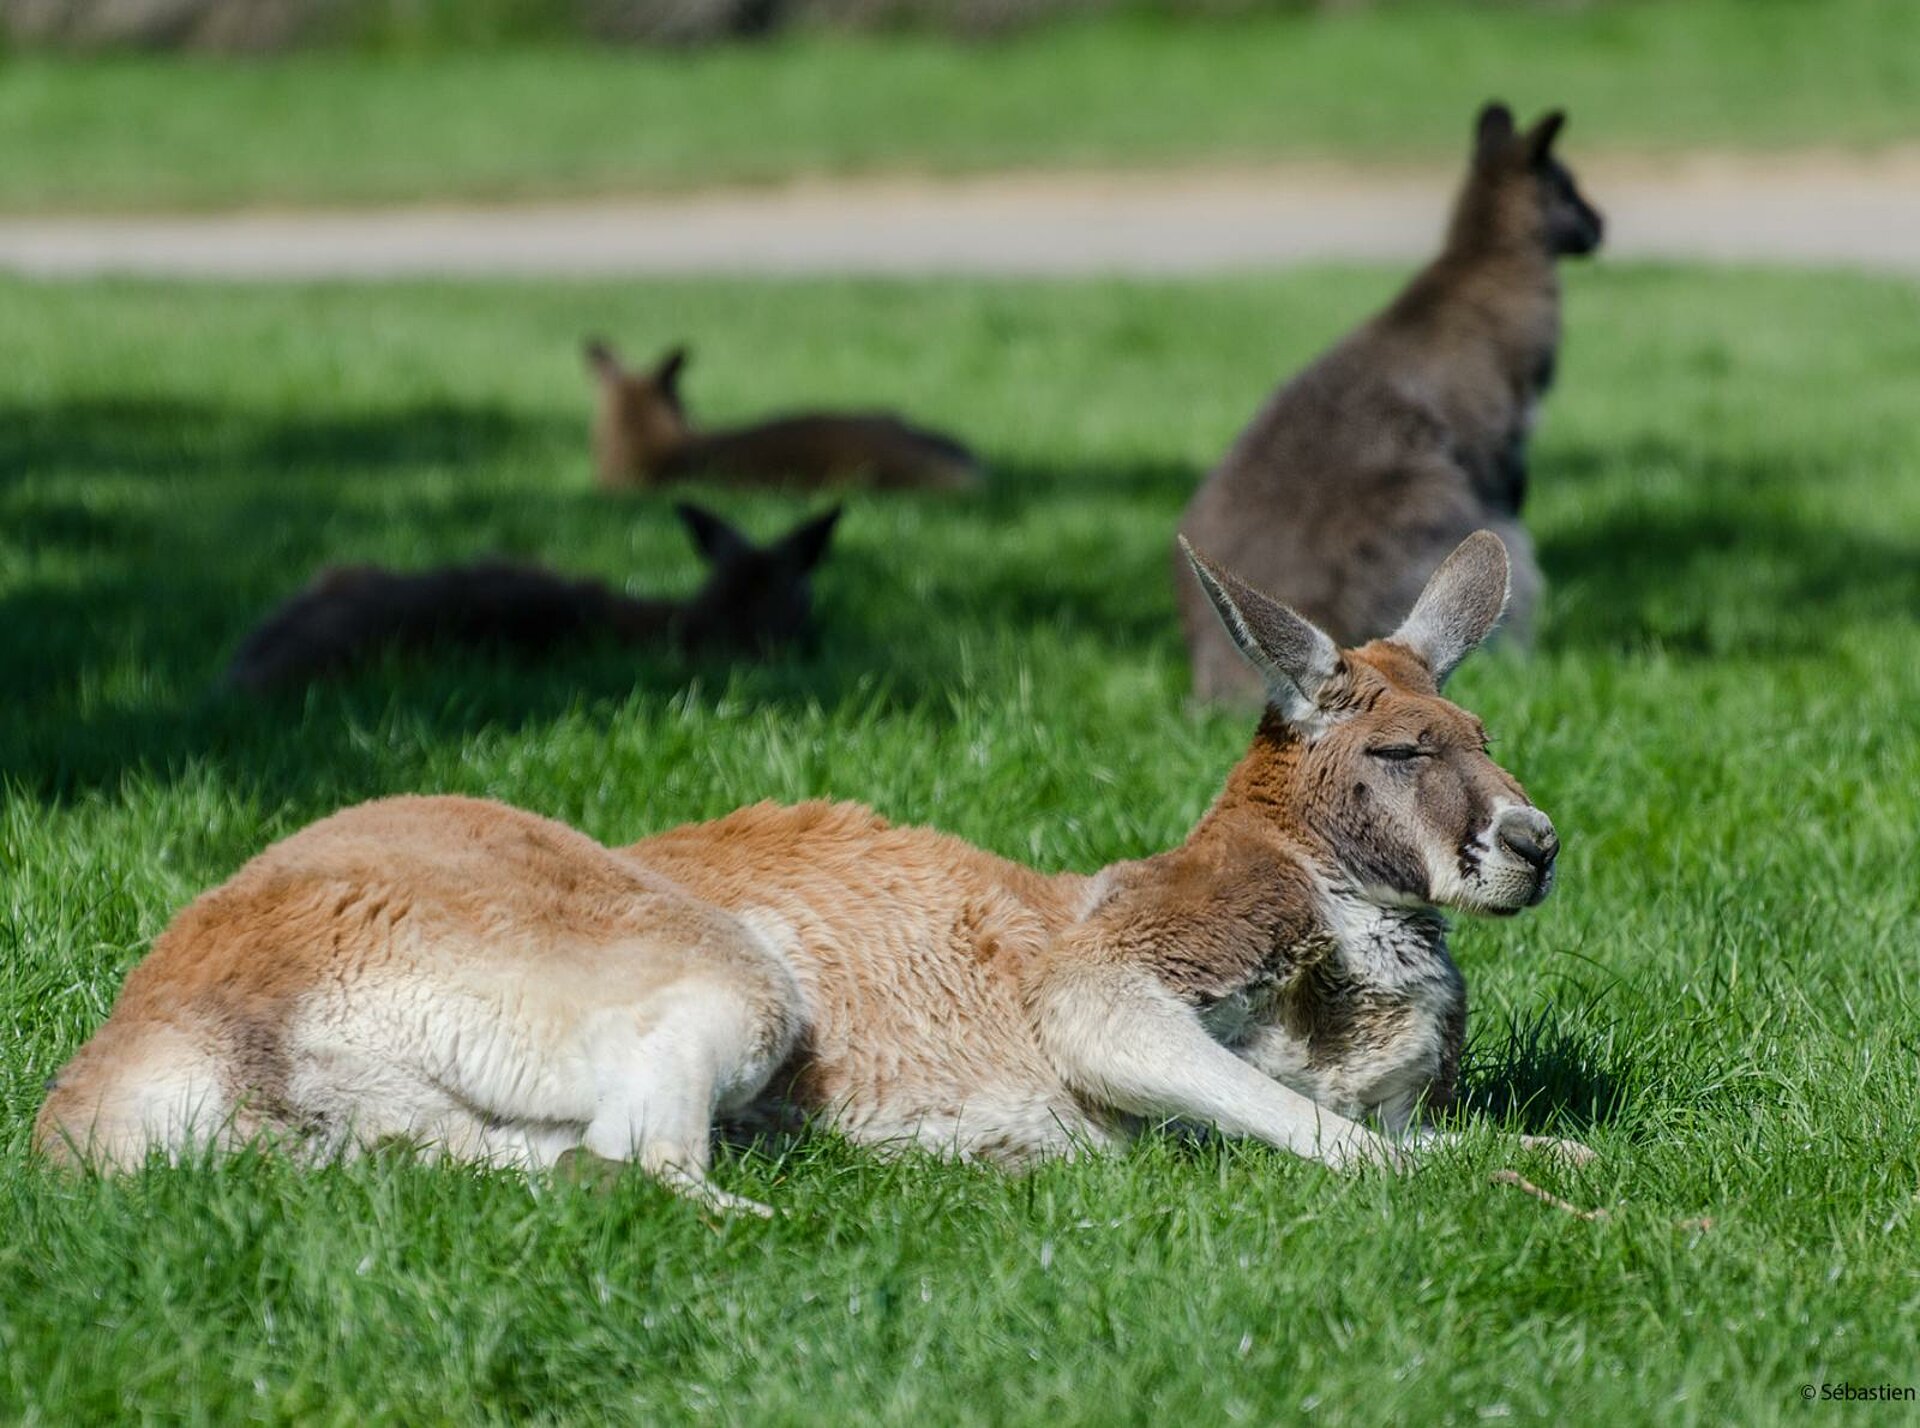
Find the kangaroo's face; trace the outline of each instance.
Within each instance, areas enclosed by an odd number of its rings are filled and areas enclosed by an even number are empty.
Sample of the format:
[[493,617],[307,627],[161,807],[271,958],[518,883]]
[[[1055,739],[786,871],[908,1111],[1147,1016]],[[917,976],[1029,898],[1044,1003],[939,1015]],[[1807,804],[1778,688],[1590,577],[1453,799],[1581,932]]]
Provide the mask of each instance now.
[[608,345],[595,340],[586,346],[587,363],[598,381],[601,440],[619,448],[615,464],[628,465],[644,471],[686,442],[690,429],[678,384],[688,355],[684,348],[673,349],[648,371],[628,371]]
[[1520,784],[1488,755],[1486,731],[1477,717],[1440,696],[1440,687],[1459,661],[1490,633],[1505,606],[1509,568],[1505,546],[1488,531],[1471,537],[1437,570],[1403,626],[1388,638],[1344,653],[1304,617],[1189,552],[1197,573],[1233,639],[1269,682],[1268,726],[1277,726],[1288,755],[1282,797],[1355,889],[1383,905],[1438,905],[1476,913],[1510,914],[1542,901],[1552,887],[1559,842],[1550,819],[1532,805]]
[[1605,220],[1580,191],[1571,171],[1557,158],[1553,147],[1566,121],[1564,111],[1551,111],[1524,132],[1515,130],[1513,115],[1504,105],[1490,104],[1480,113],[1476,129],[1472,189],[1479,191],[1475,197],[1492,208],[1492,220],[1500,229],[1528,239],[1555,256],[1588,255],[1601,245]]
[[801,640],[811,635],[813,606],[811,575],[828,548],[840,508],[805,523],[767,547],[756,546],[734,528],[699,507],[683,504],[677,509],[709,567],[708,580],[686,607],[681,634],[690,647],[759,652]]
[[1381,641],[1341,656],[1334,678],[1318,700],[1329,720],[1323,734],[1308,743],[1302,757],[1306,817],[1352,879],[1377,901],[1439,905],[1477,913],[1509,914],[1542,901],[1551,889],[1559,843],[1550,819],[1533,806],[1518,781],[1489,756],[1485,727],[1476,716],[1439,696],[1426,663],[1400,642]]

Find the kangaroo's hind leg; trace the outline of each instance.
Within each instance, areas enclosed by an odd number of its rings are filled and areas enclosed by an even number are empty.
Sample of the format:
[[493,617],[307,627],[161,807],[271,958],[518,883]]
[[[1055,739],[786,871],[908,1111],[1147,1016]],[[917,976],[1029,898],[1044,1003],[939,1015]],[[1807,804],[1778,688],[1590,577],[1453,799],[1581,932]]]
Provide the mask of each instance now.
[[783,967],[768,966],[764,975],[745,978],[691,977],[661,991],[638,1015],[631,1009],[606,1009],[585,1031],[594,1088],[594,1110],[582,1140],[585,1154],[606,1161],[633,1162],[683,1195],[716,1209],[771,1215],[769,1207],[721,1191],[708,1180],[714,1119],[750,1104],[791,1051],[801,1028],[800,995]]

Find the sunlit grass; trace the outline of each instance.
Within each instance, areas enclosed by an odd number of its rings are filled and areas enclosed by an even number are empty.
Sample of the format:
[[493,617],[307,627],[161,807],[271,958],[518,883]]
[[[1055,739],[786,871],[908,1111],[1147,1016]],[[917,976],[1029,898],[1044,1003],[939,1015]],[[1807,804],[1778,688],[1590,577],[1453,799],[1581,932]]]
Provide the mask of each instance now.
[[[1538,654],[1470,662],[1455,685],[1568,840],[1562,889],[1528,917],[1456,932],[1473,999],[1466,1123],[1494,1125],[1408,1180],[1343,1180],[1260,1148],[1152,1141],[1127,1154],[1013,1178],[816,1144],[723,1160],[721,1181],[793,1212],[775,1223],[713,1223],[640,1181],[607,1195],[386,1159],[312,1173],[258,1158],[97,1183],[49,1176],[25,1151],[42,1081],[101,1018],[121,975],[179,905],[269,840],[344,802],[404,789],[508,798],[617,841],[759,798],[854,797],[1048,867],[1089,868],[1178,840],[1245,742],[1241,719],[1190,715],[1167,578],[1169,531],[1187,490],[1272,382],[1384,295],[1392,277],[1358,270],[1194,285],[863,283],[242,288],[0,285],[0,671],[0,1418],[60,1422],[152,1415],[312,1422],[496,1418],[756,1421],[1463,1421],[1491,1416],[1766,1421],[1798,1412],[1801,1383],[1909,1381],[1920,1358],[1914,848],[1920,771],[1920,294],[1866,279],[1599,267],[1573,275],[1564,370],[1537,448],[1532,519],[1552,586]],[[894,404],[967,435],[995,469],[977,500],[855,498],[821,582],[823,649],[756,670],[593,655],[549,671],[421,666],[264,708],[210,692],[249,620],[327,559],[423,563],[501,549],[650,590],[686,587],[696,569],[663,498],[608,499],[590,489],[576,338],[591,326],[644,348],[694,338],[691,399],[715,417],[815,401]],[[1590,1171],[1528,1173],[1610,1218],[1585,1224],[1489,1182],[1498,1128],[1561,1126],[1603,1152]],[[713,495],[751,529],[780,528],[805,502]]]

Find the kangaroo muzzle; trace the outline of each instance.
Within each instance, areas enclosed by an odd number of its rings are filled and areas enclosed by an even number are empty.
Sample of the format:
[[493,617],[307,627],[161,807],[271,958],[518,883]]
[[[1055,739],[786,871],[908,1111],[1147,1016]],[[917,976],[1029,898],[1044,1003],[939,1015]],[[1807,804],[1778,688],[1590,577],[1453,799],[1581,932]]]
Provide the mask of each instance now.
[[1528,905],[1538,905],[1551,890],[1560,843],[1551,819],[1537,808],[1522,805],[1504,810],[1496,823],[1495,832],[1499,845],[1533,870],[1535,885]]

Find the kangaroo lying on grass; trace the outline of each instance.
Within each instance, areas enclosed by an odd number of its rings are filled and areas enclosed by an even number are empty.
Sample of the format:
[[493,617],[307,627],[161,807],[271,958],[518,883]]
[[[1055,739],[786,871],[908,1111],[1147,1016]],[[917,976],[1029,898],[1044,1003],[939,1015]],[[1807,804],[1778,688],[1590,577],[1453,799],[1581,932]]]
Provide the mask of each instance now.
[[826,552],[839,509],[809,520],[767,547],[759,547],[714,514],[688,503],[675,508],[710,568],[704,586],[687,600],[631,598],[595,580],[572,580],[539,567],[490,562],[403,574],[374,566],[329,568],[246,636],[227,671],[228,684],[253,692],[304,684],[348,669],[388,649],[451,647],[505,651],[530,659],[548,656],[568,644],[598,637],[634,644],[678,647],[687,650],[759,651],[803,636],[811,624],[811,573]]
[[605,341],[588,342],[585,356],[600,385],[593,437],[599,483],[609,488],[644,487],[699,477],[744,484],[811,489],[862,484],[885,490],[958,490],[976,485],[980,477],[979,465],[966,447],[949,437],[914,427],[887,413],[803,413],[710,432],[695,432],[689,421],[677,387],[688,356],[686,348],[674,348],[650,372],[629,373]]
[[[1526,446],[1538,403],[1552,381],[1559,337],[1558,258],[1596,249],[1603,223],[1551,151],[1565,116],[1554,111],[1520,134],[1507,107],[1491,103],[1479,115],[1472,162],[1441,253],[1380,313],[1283,386],[1259,411],[1193,498],[1180,522],[1181,532],[1348,644],[1391,630],[1411,606],[1425,578],[1464,535],[1484,526],[1502,535],[1515,559],[1515,590],[1508,628],[1524,639],[1542,581],[1519,517],[1527,482]],[[1213,616],[1205,593],[1176,555],[1175,577],[1197,694],[1206,699],[1252,694],[1257,686]]]
[[1449,1100],[1466,1025],[1464,984],[1448,954],[1441,908],[1511,915],[1548,895],[1558,848],[1553,826],[1487,753],[1480,721],[1438,695],[1439,684],[1496,623],[1507,593],[1508,559],[1498,539],[1480,532],[1443,565],[1393,637],[1344,653],[1307,620],[1194,555],[1194,568],[1236,644],[1267,681],[1270,701],[1251,748],[1183,846],[1090,875],[1037,873],[929,829],[895,827],[855,804],[757,805],[615,851],[535,814],[467,798],[403,797],[352,807],[274,845],[182,912],[129,977],[109,1020],[60,1073],[36,1125],[37,1144],[52,1157],[125,1168],[188,1143],[295,1134],[324,1154],[398,1135],[452,1158],[541,1167],[572,1151],[637,1164],[712,1205],[752,1208],[706,1182],[714,1119],[803,1111],[854,1140],[1019,1163],[1125,1137],[1144,1119],[1202,1121],[1337,1166],[1398,1162],[1420,1111]]

